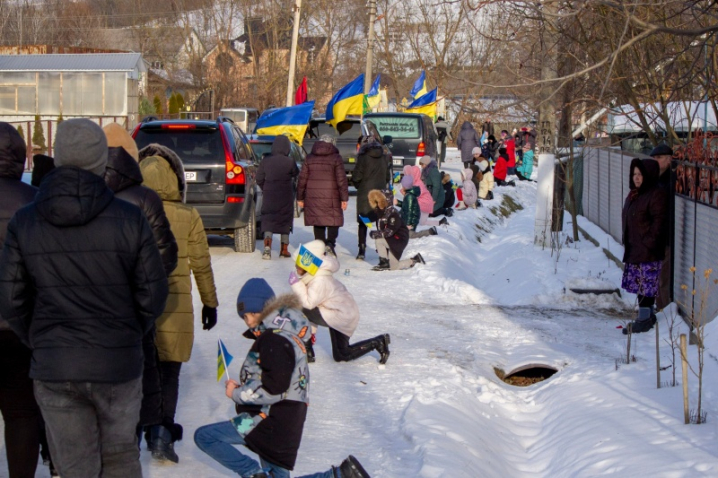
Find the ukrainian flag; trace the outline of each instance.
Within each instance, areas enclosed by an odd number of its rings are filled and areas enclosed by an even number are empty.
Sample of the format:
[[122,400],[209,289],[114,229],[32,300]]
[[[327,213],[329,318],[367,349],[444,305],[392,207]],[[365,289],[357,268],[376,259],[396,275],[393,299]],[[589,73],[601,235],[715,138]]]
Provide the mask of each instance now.
[[425,114],[433,118],[436,118],[437,108],[437,87],[430,92],[416,99],[409,105],[405,111],[405,113],[412,113]]
[[217,381],[219,382],[223,375],[227,374],[227,378],[229,379],[228,366],[231,362],[233,360],[233,356],[229,354],[226,348],[221,339],[219,339],[218,342],[217,370]]
[[410,93],[413,98],[417,99],[426,94],[427,93],[426,78],[425,71],[423,71],[419,77],[415,82]]
[[302,269],[306,271],[311,275],[315,275],[321,265],[322,265],[323,261],[322,259],[316,256],[302,245],[298,253],[296,261],[296,265]]
[[372,110],[379,104],[380,100],[380,95],[379,91],[380,83],[380,75],[377,75],[376,79],[372,85],[370,90],[367,95],[367,101],[369,109]]
[[301,145],[313,111],[315,101],[311,101],[295,106],[275,109],[263,114],[258,118],[256,126],[255,133],[259,135],[271,135],[269,136],[285,135],[289,136],[297,144]]
[[362,115],[363,111],[364,95],[364,74],[361,74],[354,80],[340,89],[334,96],[327,105],[326,118],[326,123],[330,124],[336,129],[338,123],[345,120],[348,115]]
[[359,215],[359,217],[364,224],[368,229],[371,229],[373,225],[372,221],[368,218],[361,215]]

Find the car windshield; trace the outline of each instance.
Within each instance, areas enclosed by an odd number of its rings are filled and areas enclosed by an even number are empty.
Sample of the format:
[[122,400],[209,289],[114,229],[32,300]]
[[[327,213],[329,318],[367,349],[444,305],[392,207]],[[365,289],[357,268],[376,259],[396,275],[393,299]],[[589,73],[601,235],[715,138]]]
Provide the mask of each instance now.
[[357,140],[362,134],[361,123],[357,121],[345,121],[339,122],[336,129],[323,121],[312,121],[305,135],[306,138],[318,138],[325,134],[337,138]]
[[371,121],[375,124],[377,129],[381,136],[388,135],[395,139],[416,139],[420,137],[419,123],[419,119],[415,117],[406,117],[388,116],[384,117],[378,116],[372,116]]
[[224,150],[220,132],[216,129],[177,130],[157,129],[139,129],[135,140],[139,150],[153,142],[168,147],[178,154],[184,163],[206,163],[210,161],[224,162]]

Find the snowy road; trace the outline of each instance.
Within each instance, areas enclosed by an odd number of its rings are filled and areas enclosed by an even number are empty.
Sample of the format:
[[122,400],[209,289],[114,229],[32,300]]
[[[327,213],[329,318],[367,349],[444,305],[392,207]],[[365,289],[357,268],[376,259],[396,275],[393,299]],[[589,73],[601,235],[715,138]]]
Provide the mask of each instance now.
[[[378,365],[376,354],[351,363],[333,363],[328,333],[320,329],[316,346],[317,362],[311,366],[311,402],[295,475],[323,470],[352,453],[374,477],[523,477],[656,476],[675,477],[718,476],[716,385],[707,383],[704,402],[710,416],[708,425],[683,426],[680,388],[655,389],[655,334],[637,336],[633,346],[639,362],[616,369],[615,362],[626,346],[618,327],[630,314],[631,299],[575,297],[563,293],[570,278],[606,280],[618,286],[621,271],[587,240],[564,248],[558,257],[532,246],[535,194],[534,184],[522,184],[508,191],[524,208],[501,220],[489,209],[501,202],[501,189],[493,202],[475,211],[458,212],[439,236],[412,241],[406,254],[422,253],[428,264],[406,271],[377,273],[370,270],[378,258],[372,250],[366,262],[356,262],[356,225],[353,198],[339,237],[338,251],[342,269],[350,269],[350,276],[339,276],[360,303],[361,321],[353,340],[390,332],[392,354],[387,366]],[[182,368],[178,422],[185,426],[185,440],[176,444],[180,465],[157,465],[144,449],[141,456],[146,477],[205,477],[232,476],[196,448],[191,437],[197,426],[231,418],[233,407],[216,380],[216,340],[221,336],[236,359],[229,371],[236,374],[250,343],[241,337],[244,327],[233,306],[240,286],[250,277],[265,277],[278,293],[290,291],[286,279],[293,265],[287,258],[262,261],[260,249],[250,255],[233,253],[229,240],[211,236],[213,264],[220,302],[218,327],[208,333],[198,324],[192,360]],[[546,364],[560,370],[550,380],[527,388],[512,387],[497,379],[494,366],[508,371],[529,363]],[[290,250],[314,237],[299,218]],[[461,162],[448,162],[446,169],[457,180]],[[715,375],[716,361],[708,361],[706,373]],[[662,361],[665,366],[669,350],[662,347]],[[6,467],[2,450],[0,476]],[[47,476],[46,468],[40,467],[37,476]],[[195,293],[195,309],[202,307]]]

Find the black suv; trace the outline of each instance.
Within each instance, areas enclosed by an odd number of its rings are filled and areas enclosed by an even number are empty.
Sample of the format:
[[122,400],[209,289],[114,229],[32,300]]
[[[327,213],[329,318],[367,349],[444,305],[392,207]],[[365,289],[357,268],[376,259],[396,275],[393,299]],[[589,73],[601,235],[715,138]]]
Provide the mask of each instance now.
[[238,252],[254,252],[256,244],[258,189],[255,180],[257,161],[255,155],[244,133],[228,118],[220,117],[216,120],[159,120],[147,118],[135,128],[132,135],[140,149],[152,143],[157,143],[173,150],[183,162],[187,186],[186,203],[197,209],[202,219],[206,231],[217,234],[234,236],[234,249]]

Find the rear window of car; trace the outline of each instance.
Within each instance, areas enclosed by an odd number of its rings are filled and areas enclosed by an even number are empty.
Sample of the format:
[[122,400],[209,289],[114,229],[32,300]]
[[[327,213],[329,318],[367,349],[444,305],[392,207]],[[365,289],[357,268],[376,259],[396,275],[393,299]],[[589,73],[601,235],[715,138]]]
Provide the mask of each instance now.
[[415,117],[407,117],[385,116],[387,117],[372,116],[371,120],[375,125],[381,136],[388,135],[395,139],[416,139],[420,138],[420,128],[419,119]]
[[362,134],[361,123],[357,121],[345,121],[339,122],[336,129],[330,125],[322,121],[311,121],[306,133],[305,137],[310,138],[318,138],[325,134],[334,137],[349,138],[358,139]]
[[178,154],[184,163],[199,163],[216,162],[223,163],[225,159],[224,149],[220,132],[218,129],[176,130],[149,129],[140,129],[135,139],[139,150],[153,142],[168,147]]
[[268,143],[252,142],[250,141],[251,146],[257,158],[261,159],[265,156],[271,154],[272,143]]

